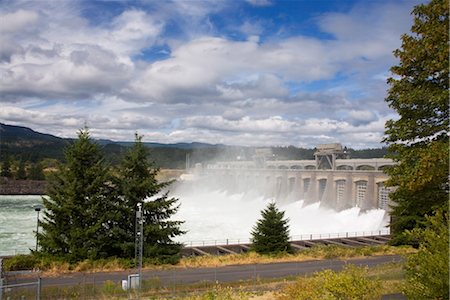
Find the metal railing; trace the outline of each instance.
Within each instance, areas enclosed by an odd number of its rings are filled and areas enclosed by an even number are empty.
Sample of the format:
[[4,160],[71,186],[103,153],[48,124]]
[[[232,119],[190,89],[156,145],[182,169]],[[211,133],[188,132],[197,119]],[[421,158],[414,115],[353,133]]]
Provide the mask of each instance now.
[[[313,240],[325,239],[357,237],[373,236],[390,235],[390,229],[383,229],[381,230],[371,231],[349,232],[325,233],[314,233],[308,234],[294,235],[290,237],[290,241]],[[249,238],[242,238],[238,239],[224,239],[206,240],[180,241],[185,247],[208,246],[227,245],[250,244],[252,240]]]

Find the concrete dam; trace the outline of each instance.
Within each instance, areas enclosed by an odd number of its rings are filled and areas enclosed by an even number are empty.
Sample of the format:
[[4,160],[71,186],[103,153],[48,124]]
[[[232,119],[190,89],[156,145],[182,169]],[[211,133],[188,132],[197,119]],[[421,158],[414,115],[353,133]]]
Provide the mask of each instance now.
[[303,198],[305,205],[319,201],[321,206],[334,209],[340,211],[352,207],[358,207],[362,210],[367,210],[379,208],[389,211],[389,194],[393,187],[386,187],[384,183],[389,177],[384,171],[386,168],[395,164],[391,159],[378,158],[374,159],[350,159],[340,144],[326,144],[316,146],[315,160],[271,160],[271,154],[269,149],[259,149],[252,160],[240,161],[226,161],[209,164],[204,167],[196,166],[196,176],[209,187],[220,189],[236,193],[246,193],[271,198],[280,203],[287,203],[298,200]]

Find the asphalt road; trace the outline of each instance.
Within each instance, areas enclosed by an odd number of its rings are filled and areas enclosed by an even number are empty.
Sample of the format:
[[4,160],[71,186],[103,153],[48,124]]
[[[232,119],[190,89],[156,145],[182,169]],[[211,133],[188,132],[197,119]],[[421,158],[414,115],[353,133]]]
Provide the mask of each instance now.
[[[154,279],[161,286],[168,286],[174,284],[190,284],[208,281],[215,282],[234,282],[242,280],[249,280],[261,278],[279,278],[291,276],[304,275],[326,269],[336,270],[340,270],[347,264],[351,264],[371,267],[382,264],[402,261],[402,256],[393,255],[388,256],[380,256],[356,259],[340,260],[336,259],[312,261],[262,264],[239,265],[211,268],[188,268],[184,269],[178,268],[167,270],[154,271],[148,270],[143,271],[143,280]],[[96,284],[101,284],[106,281],[120,282],[130,274],[137,273],[133,271],[126,272],[75,273],[57,277],[42,277],[41,282],[43,287],[63,285]],[[39,274],[35,274],[28,276],[8,274],[7,279],[7,284],[15,284],[35,281]]]

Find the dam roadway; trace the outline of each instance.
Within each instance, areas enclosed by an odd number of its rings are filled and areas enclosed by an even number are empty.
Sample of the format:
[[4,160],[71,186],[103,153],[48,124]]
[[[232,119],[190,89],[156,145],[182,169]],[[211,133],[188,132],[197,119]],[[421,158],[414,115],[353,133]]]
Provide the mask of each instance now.
[[[154,280],[160,286],[167,286],[189,284],[193,284],[203,282],[216,282],[221,283],[273,278],[282,278],[292,276],[303,276],[319,271],[327,269],[338,271],[342,270],[345,265],[350,264],[361,266],[373,267],[382,264],[400,262],[404,259],[398,255],[386,255],[384,256],[375,256],[363,258],[315,260],[310,261],[261,264],[231,265],[232,266],[201,268],[179,268],[175,267],[167,270],[143,270],[142,274],[143,280]],[[88,284],[100,285],[107,281],[112,281],[118,283],[127,278],[128,275],[136,272],[132,271],[122,271],[120,272],[110,272],[84,273],[80,272],[59,276],[41,276],[41,283],[43,288],[53,286],[74,286]],[[19,275],[13,275],[11,272],[7,277],[7,284],[17,284],[35,281],[39,274]]]

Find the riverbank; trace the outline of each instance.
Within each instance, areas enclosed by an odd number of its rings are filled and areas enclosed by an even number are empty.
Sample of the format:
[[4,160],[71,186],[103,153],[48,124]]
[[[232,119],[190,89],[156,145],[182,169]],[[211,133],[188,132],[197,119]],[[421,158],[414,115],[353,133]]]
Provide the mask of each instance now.
[[0,195],[44,195],[46,186],[46,180],[17,180],[5,178],[0,178]]

